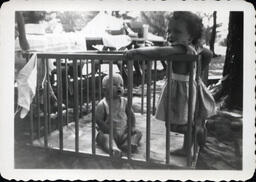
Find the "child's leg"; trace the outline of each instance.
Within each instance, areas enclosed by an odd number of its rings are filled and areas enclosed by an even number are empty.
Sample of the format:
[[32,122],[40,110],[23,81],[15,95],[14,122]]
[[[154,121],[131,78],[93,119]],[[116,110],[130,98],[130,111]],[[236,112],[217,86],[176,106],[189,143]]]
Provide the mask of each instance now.
[[131,141],[131,145],[133,145],[137,147],[139,144],[142,137],[142,133],[138,130],[134,130],[133,134],[132,132]]
[[[133,130],[131,134],[131,152],[133,153],[137,151],[137,148],[140,142],[142,135],[142,133],[138,130]],[[123,151],[128,152],[128,135],[126,132],[125,135],[126,136],[124,140],[124,141],[120,147]]]
[[[108,153],[111,153],[111,151],[109,147],[109,134],[105,134],[101,132],[100,131],[97,135],[96,140],[97,144],[101,147],[102,147],[103,150]],[[118,157],[118,158],[122,156],[122,153],[117,146],[115,141],[113,139],[112,144],[112,154],[114,157]]]
[[[187,153],[186,153],[188,146],[189,148],[188,144],[189,144],[187,132],[186,133],[187,129],[187,125],[171,125],[171,131],[177,132],[179,133],[183,133],[184,135],[183,145],[182,148],[171,151],[170,150],[170,154],[175,155],[182,156],[186,156]],[[192,143],[192,138],[190,138],[190,143]]]

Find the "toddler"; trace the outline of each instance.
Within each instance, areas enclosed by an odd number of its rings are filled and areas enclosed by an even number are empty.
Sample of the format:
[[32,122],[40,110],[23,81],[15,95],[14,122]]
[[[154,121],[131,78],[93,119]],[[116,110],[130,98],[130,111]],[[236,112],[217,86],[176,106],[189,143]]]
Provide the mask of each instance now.
[[135,129],[135,117],[132,108],[127,107],[127,99],[122,96],[124,90],[123,87],[123,81],[122,77],[118,74],[113,74],[113,96],[112,107],[113,129],[113,146],[112,151],[110,151],[109,144],[110,120],[109,122],[109,106],[110,102],[109,97],[110,93],[109,86],[110,79],[108,75],[103,78],[102,83],[104,95],[104,98],[97,104],[96,109],[96,122],[98,126],[98,133],[96,139],[97,144],[102,147],[102,149],[116,157],[121,157],[123,152],[128,152],[128,121],[127,114],[129,109],[131,110],[131,153],[136,152],[141,138],[142,134],[139,130]]
[[[167,34],[168,32],[168,36],[167,40],[172,44],[170,46],[160,47],[148,47],[130,50],[124,53],[125,59],[136,59],[149,57],[152,58],[158,58],[161,56],[170,56],[176,54],[186,54],[191,55],[200,54],[200,50],[204,50],[199,48],[199,40],[202,34],[203,25],[201,19],[197,15],[190,12],[184,11],[178,11],[173,13],[173,14],[169,20]],[[173,71],[170,82],[171,86],[170,94],[171,100],[171,104],[170,110],[167,111],[167,81],[164,86],[159,100],[157,109],[156,114],[156,118],[160,120],[167,121],[167,112],[171,113],[170,114],[171,126],[171,130],[181,133],[184,133],[184,140],[182,148],[171,152],[172,154],[181,155],[186,155],[186,150],[188,146],[188,139],[192,140],[191,138],[187,138],[187,133],[186,133],[188,118],[188,101],[189,79],[189,63],[185,61],[180,60],[172,63],[172,71]],[[196,93],[197,84],[194,79],[193,86],[194,94],[192,102],[193,107],[192,111],[194,116],[195,111],[197,92]],[[203,62],[203,68],[209,64],[210,59],[207,59],[211,55],[205,50],[202,57],[208,57]],[[215,107],[215,104],[212,96],[210,95],[206,98],[209,100],[203,99],[203,102],[208,102],[210,106]],[[208,116],[209,116],[211,111],[207,111],[205,115],[197,114],[196,116],[200,117],[200,122]],[[199,85],[204,85],[201,80]],[[201,87],[204,89],[207,87]],[[201,132],[203,130],[197,130]]]

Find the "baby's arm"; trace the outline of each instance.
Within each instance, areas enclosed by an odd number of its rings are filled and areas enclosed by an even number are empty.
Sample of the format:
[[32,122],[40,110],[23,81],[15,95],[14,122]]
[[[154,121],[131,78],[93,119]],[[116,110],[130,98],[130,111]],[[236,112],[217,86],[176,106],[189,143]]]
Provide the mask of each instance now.
[[95,117],[95,119],[98,126],[100,130],[104,133],[109,133],[110,128],[107,124],[105,120],[106,119],[105,117],[106,113],[105,112],[104,105],[101,101],[96,107],[95,114],[96,112]]
[[127,59],[131,59],[135,58],[139,59],[140,58],[152,58],[165,57],[170,56],[176,54],[185,54],[186,52],[186,51],[185,47],[181,45],[177,45],[178,46],[155,47],[146,47],[135,49],[129,50],[124,53],[124,57]]

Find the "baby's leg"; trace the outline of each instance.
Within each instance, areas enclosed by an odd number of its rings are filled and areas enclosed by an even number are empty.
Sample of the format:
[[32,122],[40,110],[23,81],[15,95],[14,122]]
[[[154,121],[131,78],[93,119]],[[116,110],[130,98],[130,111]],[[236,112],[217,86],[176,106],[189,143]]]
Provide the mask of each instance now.
[[122,155],[122,153],[117,146],[115,141],[113,139],[112,144],[112,151],[110,150],[109,143],[109,134],[105,134],[101,132],[99,132],[96,138],[96,141],[99,146],[102,147],[103,150],[108,153],[113,155],[113,157],[115,157],[120,158]]
[[[142,135],[142,133],[138,130],[134,130],[133,132],[132,130],[131,139],[131,152],[133,153],[137,151],[137,148],[141,139]],[[120,148],[124,151],[127,152],[128,150],[128,138],[127,136],[125,140],[123,143]],[[128,134],[124,134],[126,135],[128,136]]]

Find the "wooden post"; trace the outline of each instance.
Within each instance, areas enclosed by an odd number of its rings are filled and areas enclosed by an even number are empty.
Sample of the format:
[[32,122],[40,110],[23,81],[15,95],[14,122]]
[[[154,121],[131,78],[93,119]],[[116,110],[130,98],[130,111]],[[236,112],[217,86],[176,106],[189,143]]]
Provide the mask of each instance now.
[[57,64],[57,78],[58,98],[57,100],[58,104],[58,121],[59,125],[58,123],[59,129],[59,147],[62,152],[63,148],[63,124],[62,107],[62,75],[61,64],[61,60],[59,59],[56,60]]
[[172,66],[172,62],[170,61],[168,61],[167,68],[167,86],[166,84],[167,90],[167,109],[166,118],[167,116],[166,123],[166,164],[169,164],[170,156],[170,133],[171,117],[170,112],[169,112],[171,108],[171,82]]
[[128,159],[131,159],[131,128],[132,128],[131,124],[132,120],[131,116],[132,102],[132,97],[133,81],[133,62],[134,61],[130,60],[128,62],[128,105],[127,103],[128,111]]
[[151,125],[150,121],[151,117],[151,61],[147,60],[147,107],[146,124],[146,161],[148,161],[149,163],[150,157],[150,135]]
[[79,129],[78,112],[78,68],[77,59],[74,59],[73,62],[74,78],[74,113],[75,129],[75,152],[79,152]]
[[191,62],[190,65],[189,82],[189,90],[188,107],[188,118],[187,135],[187,150],[186,148],[187,154],[187,166],[191,166],[191,161],[192,163],[191,156],[191,146],[192,132],[192,128],[193,110],[193,98],[194,94],[193,85],[193,78],[194,74],[193,71],[195,63],[193,62]]
[[[96,134],[95,130],[96,128],[95,113],[95,64],[94,60],[91,60],[91,64],[92,78],[92,154],[94,154],[95,156],[96,150],[96,143],[95,132]],[[87,87],[89,91],[89,84],[88,83]],[[86,99],[89,99],[89,95],[88,93],[88,98]],[[86,70],[88,71],[88,69]],[[87,73],[88,76],[88,72]]]

